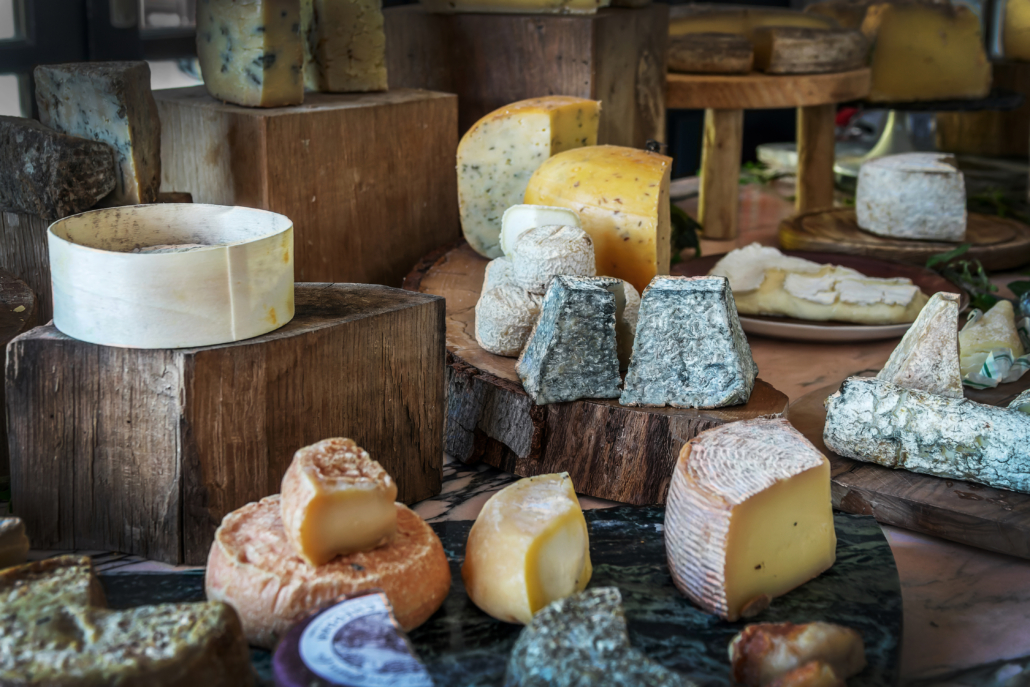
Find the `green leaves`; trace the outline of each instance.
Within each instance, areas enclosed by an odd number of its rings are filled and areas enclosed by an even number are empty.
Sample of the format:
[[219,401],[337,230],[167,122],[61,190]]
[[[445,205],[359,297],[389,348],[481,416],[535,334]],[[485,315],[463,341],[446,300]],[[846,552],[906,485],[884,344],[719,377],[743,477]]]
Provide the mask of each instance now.
[[979,260],[955,260],[969,251],[971,244],[963,244],[952,250],[932,256],[927,260],[926,267],[930,269],[935,269],[945,278],[966,290],[970,296],[970,306],[984,311],[988,310],[998,302],[999,298],[993,294],[998,291],[998,287],[989,281],[989,277]]
[[927,260],[926,267],[933,270],[938,264],[946,265],[958,257],[965,254],[971,248],[971,244],[967,243],[961,245],[953,250],[932,256]]
[[685,249],[694,248],[694,257],[701,257],[701,252],[698,233],[702,229],[701,225],[673,202],[671,202],[671,220],[672,228],[671,233],[672,265],[681,261],[680,252]]

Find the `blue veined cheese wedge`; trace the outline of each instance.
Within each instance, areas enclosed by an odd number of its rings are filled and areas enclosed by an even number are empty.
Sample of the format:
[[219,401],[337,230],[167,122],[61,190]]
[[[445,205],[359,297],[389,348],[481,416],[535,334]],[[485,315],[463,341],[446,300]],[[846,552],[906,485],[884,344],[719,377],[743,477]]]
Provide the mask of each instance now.
[[629,406],[668,406],[686,408],[715,408],[748,402],[758,370],[739,320],[728,280],[723,277],[671,277],[659,276],[654,278],[642,295],[632,356],[620,403]]
[[161,127],[156,104],[151,90],[149,65],[144,61],[132,62],[109,62],[42,65],[35,68],[34,77],[39,118],[42,124],[59,132],[109,144],[113,148],[117,173],[115,189],[99,201],[100,206],[113,206],[155,203],[157,199],[161,178]]
[[559,276],[554,278],[542,302],[540,316],[517,362],[516,369],[526,391],[537,405],[588,398],[618,398],[620,380],[616,333],[616,298],[609,289],[620,283],[618,279],[603,277],[581,277]]
[[387,90],[387,74],[385,52],[384,18],[380,0],[301,0],[301,27],[303,36],[305,85],[308,90],[328,92],[363,92]]
[[239,105],[258,107],[278,107],[303,103],[304,92],[304,53],[301,34],[301,0],[198,0],[196,13],[197,35],[197,54],[205,85],[211,97]]
[[984,405],[964,398],[953,398],[902,387],[880,379],[850,378],[826,402],[827,416],[823,437],[827,447],[843,456],[877,464],[947,478],[968,481],[1030,494],[1030,416],[1015,409]]
[[904,387],[955,398],[963,398],[962,375],[960,371],[958,320],[960,305],[960,295],[952,293],[940,292],[931,297],[876,377]]

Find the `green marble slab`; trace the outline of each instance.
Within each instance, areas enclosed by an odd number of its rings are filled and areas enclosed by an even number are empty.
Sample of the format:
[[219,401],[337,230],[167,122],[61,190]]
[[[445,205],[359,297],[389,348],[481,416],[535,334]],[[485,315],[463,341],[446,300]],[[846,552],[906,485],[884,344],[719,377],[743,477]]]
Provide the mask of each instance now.
[[[676,592],[667,569],[663,537],[664,508],[625,506],[586,512],[594,571],[590,586],[616,586],[622,591],[632,644],[668,667],[687,674],[704,687],[728,687],[731,683],[726,649],[730,640],[746,623],[727,623],[700,610]],[[778,599],[756,621],[803,623],[819,619],[849,626],[863,633],[869,665],[865,671],[847,682],[850,687],[884,687],[898,684],[902,609],[900,583],[891,550],[877,522],[871,517],[836,513],[837,563],[819,578]],[[452,566],[453,580],[451,592],[442,608],[410,637],[438,687],[501,686],[507,658],[521,627],[496,621],[478,610],[466,596],[459,570],[471,521],[444,521],[431,525],[440,536]],[[113,608],[204,598],[201,572],[170,574],[113,574],[100,576]],[[270,676],[268,652],[253,650],[255,668],[266,681]]]

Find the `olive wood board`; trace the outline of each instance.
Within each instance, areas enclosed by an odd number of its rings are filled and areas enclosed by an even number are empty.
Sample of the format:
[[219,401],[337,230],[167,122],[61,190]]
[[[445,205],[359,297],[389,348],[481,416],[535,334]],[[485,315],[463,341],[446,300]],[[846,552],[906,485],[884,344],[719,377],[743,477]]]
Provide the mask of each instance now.
[[445,452],[465,463],[484,462],[522,477],[568,471],[579,493],[635,505],[664,504],[675,461],[682,445],[700,432],[732,421],[783,414],[788,402],[787,396],[759,378],[747,404],[716,409],[688,409],[620,406],[617,399],[591,399],[537,406],[525,392],[515,370],[516,359],[494,355],[480,348],[475,337],[475,309],[488,261],[463,242],[427,255],[405,279],[404,288],[446,298],[447,400]]
[[882,237],[860,229],[853,208],[838,208],[831,210],[819,210],[790,217],[781,222],[778,233],[780,245],[783,249],[817,251],[840,254],[857,255],[924,266],[931,256],[952,250],[965,242],[972,246],[962,258],[967,259],[979,259],[986,270],[1001,270],[1015,268],[1030,262],[1030,226],[1012,219],[968,212],[966,240],[959,242],[921,241]]
[[[788,411],[789,421],[830,459],[833,507],[847,512],[874,516],[881,523],[935,536],[979,548],[1030,559],[1030,495],[990,487],[978,484],[894,469],[839,456],[825,447],[822,436],[826,414],[823,401],[839,389],[839,384],[820,388],[793,402]],[[991,389],[977,390],[965,389],[965,398],[991,405],[1007,405],[1019,393],[1030,387],[1030,375],[1024,375],[1020,380]]]
[[[846,322],[805,320],[796,318],[755,315],[739,315],[742,327],[748,335],[759,335],[788,340],[832,343],[881,340],[903,336],[912,323],[871,325]],[[839,265],[857,270],[867,276],[880,278],[907,277],[928,296],[941,291],[956,293],[962,296],[962,308],[968,303],[968,296],[958,287],[937,273],[922,267],[858,256],[822,252],[784,251],[785,254],[819,263]],[[704,276],[726,255],[714,255],[689,260],[673,266],[672,274],[680,276]]]
[[666,77],[666,107],[672,109],[755,109],[788,108],[830,104],[860,99],[868,95],[871,85],[871,71],[868,67],[855,70],[831,73],[775,75],[756,72],[740,75],[712,74],[689,74],[669,73]]

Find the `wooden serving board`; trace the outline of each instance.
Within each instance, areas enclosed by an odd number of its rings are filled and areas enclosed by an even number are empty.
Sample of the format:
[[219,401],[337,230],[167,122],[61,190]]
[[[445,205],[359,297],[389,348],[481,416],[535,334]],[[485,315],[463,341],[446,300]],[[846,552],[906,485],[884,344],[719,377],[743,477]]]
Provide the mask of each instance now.
[[[860,229],[853,208],[838,208],[831,210],[821,210],[797,215],[784,220],[779,226],[779,244],[785,249],[857,255],[920,265],[924,265],[931,256],[955,249],[961,243],[896,239],[878,236]],[[978,259],[987,270],[1000,270],[1018,267],[1030,262],[1030,226],[1011,219],[969,212],[966,242],[973,244],[963,258]]]
[[[839,388],[839,384],[823,387],[791,403],[788,413],[789,421],[830,459],[833,506],[847,512],[874,516],[880,522],[989,550],[1030,559],[1030,495],[959,481],[888,468],[843,457],[827,449],[822,438],[826,415],[822,402]],[[1006,405],[1020,392],[1030,387],[1030,375],[1025,375],[1021,380],[992,389],[965,391],[966,398],[991,405]]]
[[525,392],[515,371],[516,359],[494,355],[480,348],[475,339],[475,309],[488,261],[463,242],[449,250],[443,249],[425,258],[405,280],[405,288],[446,298],[447,402],[446,452],[465,463],[481,461],[521,476],[569,471],[578,493],[639,505],[664,503],[675,460],[682,445],[701,431],[729,422],[784,413],[788,397],[759,378],[747,404],[712,410],[624,407],[615,399],[586,400],[537,406]]
[[743,75],[709,74],[685,74],[669,73],[666,78],[666,104],[668,108],[703,109],[759,109],[800,107],[829,104],[859,99],[868,94],[871,83],[871,69],[861,69],[838,73],[774,75],[755,72]]

